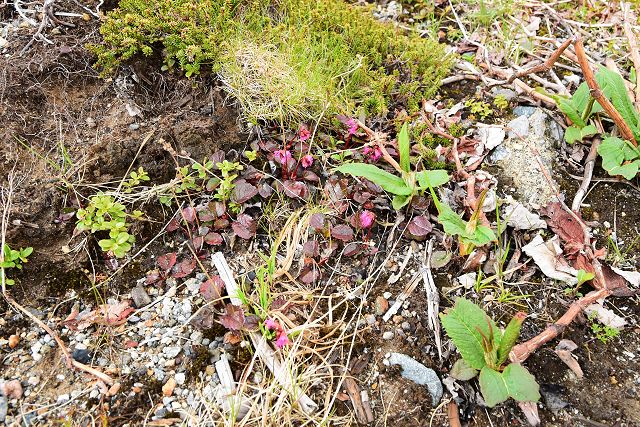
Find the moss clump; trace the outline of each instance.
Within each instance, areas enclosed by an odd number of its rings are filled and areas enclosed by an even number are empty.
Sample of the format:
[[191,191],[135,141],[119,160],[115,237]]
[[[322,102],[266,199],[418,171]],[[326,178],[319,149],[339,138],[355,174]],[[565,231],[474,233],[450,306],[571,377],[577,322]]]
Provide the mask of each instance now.
[[101,28],[104,44],[90,47],[98,56],[98,65],[106,73],[138,54],[149,55],[163,47],[165,68],[180,68],[188,76],[210,69],[220,76],[228,89],[240,103],[248,121],[273,120],[291,121],[313,119],[335,113],[352,114],[359,109],[368,114],[384,113],[392,95],[402,101],[432,97],[450,68],[453,57],[445,54],[443,47],[436,42],[403,32],[392,26],[376,21],[367,9],[338,0],[164,0],[150,2],[146,0],[122,0],[118,8],[108,14]]

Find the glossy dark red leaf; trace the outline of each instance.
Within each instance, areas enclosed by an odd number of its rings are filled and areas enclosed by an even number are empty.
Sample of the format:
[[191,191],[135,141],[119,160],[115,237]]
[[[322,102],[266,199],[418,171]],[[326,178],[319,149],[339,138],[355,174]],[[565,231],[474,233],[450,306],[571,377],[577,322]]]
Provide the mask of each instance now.
[[361,245],[353,242],[349,242],[351,243],[346,244],[344,248],[343,254],[348,257],[350,257],[359,254],[362,250],[362,249]]
[[353,240],[354,236],[354,232],[352,228],[348,225],[344,224],[341,224],[336,226],[332,227],[331,231],[331,235],[335,238],[342,241],[347,242]]
[[182,212],[183,219],[188,223],[192,223],[194,222],[196,217],[196,213],[195,208],[194,208],[190,206],[183,209]]
[[232,228],[235,234],[244,239],[249,239],[253,237],[256,233],[257,227],[257,222],[250,216],[246,214],[240,214],[237,219],[237,220],[232,223]]
[[161,269],[166,272],[170,270],[175,264],[177,259],[177,255],[175,252],[171,252],[160,256],[157,259],[157,263],[160,268]]
[[220,218],[216,220],[213,225],[214,229],[219,230],[225,229],[229,227],[230,221],[225,218]]
[[433,228],[432,224],[426,216],[421,215],[413,218],[408,224],[407,229],[411,236],[415,238],[420,239],[424,238],[431,232]]
[[219,320],[222,325],[226,328],[232,330],[239,331],[243,329],[245,317],[242,308],[235,306],[232,304],[227,304],[225,307],[225,313],[220,316]]
[[282,184],[282,189],[283,187],[285,193],[288,197],[295,198],[300,198],[305,199],[309,196],[309,191],[307,185],[300,181],[289,180],[285,180]]
[[198,251],[203,248],[202,247],[204,243],[204,237],[200,236],[195,236],[191,241],[193,246],[196,251]]
[[258,188],[259,193],[261,197],[265,198],[269,198],[273,193],[273,189],[270,185],[266,183],[262,183]]
[[246,202],[256,195],[258,194],[258,189],[253,185],[244,180],[245,179],[236,180],[232,195],[232,198],[236,203],[241,204]]
[[305,181],[312,182],[316,182],[314,183],[320,182],[320,179],[317,174],[312,171],[308,170],[306,170],[302,172],[302,177]]
[[223,239],[221,235],[220,234],[215,232],[210,232],[212,233],[209,233],[204,236],[204,240],[207,244],[212,245],[219,245],[223,243]]
[[185,277],[193,272],[197,264],[196,258],[188,258],[179,263],[174,267],[172,275],[175,278],[180,278]]
[[302,270],[299,275],[299,279],[306,284],[310,284],[316,282],[320,277],[320,271],[318,267],[314,264],[307,264]]
[[178,219],[174,218],[167,224],[166,230],[169,232],[171,232],[175,231],[180,228],[180,225]]
[[325,228],[325,217],[323,214],[319,213],[315,213],[310,216],[309,221],[309,226],[315,231],[319,231]]
[[319,243],[315,240],[309,240],[303,244],[303,252],[305,256],[313,258],[319,255]]
[[201,222],[210,222],[215,221],[216,217],[214,213],[207,209],[203,210],[198,212],[198,218],[199,218]]
[[211,301],[220,300],[222,296],[222,291],[224,288],[224,282],[219,276],[215,275],[201,284],[199,289],[200,293],[206,301]]

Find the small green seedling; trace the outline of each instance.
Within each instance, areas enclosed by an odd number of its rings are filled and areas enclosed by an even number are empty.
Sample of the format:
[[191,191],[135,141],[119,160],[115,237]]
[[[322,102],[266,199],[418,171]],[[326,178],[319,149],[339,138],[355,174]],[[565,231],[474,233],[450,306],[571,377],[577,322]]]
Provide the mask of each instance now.
[[33,251],[32,247],[23,248],[16,250],[11,249],[8,244],[4,244],[2,251],[2,262],[0,262],[0,279],[5,284],[10,286],[16,283],[11,279],[7,278],[5,274],[5,269],[16,268],[20,270],[23,268],[23,264],[28,262],[27,259]]
[[471,253],[475,247],[482,246],[497,240],[496,236],[492,229],[486,226],[479,224],[479,214],[487,192],[483,192],[477,203],[477,208],[468,222],[463,220],[451,207],[439,200],[433,188],[430,188],[433,200],[439,213],[438,220],[443,226],[446,234],[459,237],[460,255],[464,256]]
[[399,210],[410,202],[413,197],[431,187],[441,186],[449,181],[449,177],[446,170],[429,170],[417,172],[411,171],[410,156],[410,145],[408,129],[405,123],[398,135],[398,145],[400,162],[401,176],[394,175],[372,164],[360,163],[347,163],[338,167],[337,170],[345,174],[349,174],[353,176],[365,178],[380,186],[384,190],[390,193],[394,194],[392,205],[394,209]]
[[[76,228],[80,231],[88,231],[92,234],[103,231],[108,232],[109,238],[101,239],[98,243],[102,250],[106,252],[110,252],[118,258],[122,258],[131,249],[132,245],[135,241],[135,237],[127,232],[130,225],[127,221],[128,216],[124,205],[115,201],[111,195],[98,194],[91,197],[87,206],[85,209],[79,209],[76,214],[77,220]],[[133,218],[141,218],[142,212],[138,211],[134,211]]]
[[463,298],[458,298],[454,307],[440,314],[443,327],[462,356],[454,365],[451,371],[453,377],[460,380],[470,380],[479,374],[480,389],[487,406],[492,407],[506,400],[510,397],[518,401],[535,402],[540,399],[539,387],[534,377],[519,363],[506,364],[509,353],[517,341],[525,314],[520,312],[515,315],[504,331],[500,330],[489,316],[477,305]]
[[124,193],[130,193],[133,191],[133,187],[140,185],[143,182],[150,181],[150,178],[146,172],[143,167],[139,167],[136,171],[132,171],[128,180],[123,182]]

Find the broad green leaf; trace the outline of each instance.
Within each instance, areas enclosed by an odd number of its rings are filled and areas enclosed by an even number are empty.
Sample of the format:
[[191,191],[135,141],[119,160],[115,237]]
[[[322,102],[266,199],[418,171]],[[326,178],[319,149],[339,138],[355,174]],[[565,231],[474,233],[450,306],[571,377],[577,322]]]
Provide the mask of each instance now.
[[503,379],[502,374],[486,366],[481,369],[479,380],[481,392],[487,406],[492,407],[507,400],[509,396],[509,391]]
[[512,363],[505,368],[502,374],[502,376],[510,397],[518,401],[531,402],[536,402],[540,399],[539,386],[536,381],[534,376],[528,372],[528,370],[518,363]]
[[365,178],[373,182],[383,188],[384,190],[397,195],[403,195],[408,196],[412,194],[412,190],[406,185],[403,179],[379,168],[374,165],[362,163],[346,163],[335,169],[343,173]]
[[481,225],[476,227],[475,233],[464,236],[463,237],[477,246],[482,246],[491,242],[497,240],[495,234],[491,228]]
[[608,171],[610,175],[621,175],[627,179],[631,179],[637,175],[640,165],[640,161],[636,160],[623,166],[623,162],[640,158],[640,154],[637,148],[617,137],[608,137],[599,146],[597,151],[601,155],[603,168]]
[[411,199],[411,197],[409,196],[399,195],[395,195],[392,200],[392,205],[393,209],[398,210],[407,205]]
[[586,127],[580,128],[576,126],[571,126],[566,129],[564,137],[567,143],[571,144],[577,141],[582,141],[585,137],[593,135],[597,133],[597,130],[594,125],[587,125]]
[[498,366],[502,365],[507,360],[509,353],[519,337],[521,326],[526,315],[521,312],[514,314],[514,316],[505,329],[498,350]]
[[605,95],[612,103],[636,136],[638,135],[638,124],[640,117],[638,113],[635,109],[627,91],[624,81],[618,73],[603,67],[602,66],[595,76],[597,82]]
[[500,332],[493,321],[489,318],[481,308],[473,303],[463,298],[458,298],[453,308],[449,309],[446,313],[440,315],[443,327],[468,365],[478,370],[482,369],[486,364],[482,342],[483,342],[482,335],[486,337],[491,337],[490,326],[493,333],[494,346],[499,346],[500,340]]
[[455,379],[463,381],[467,381],[477,376],[478,374],[478,370],[470,366],[465,360],[461,358],[456,361],[452,367],[450,374]]
[[429,187],[437,187],[446,184],[449,180],[449,176],[446,170],[427,170],[416,173],[416,177],[418,181],[421,188],[425,189]]
[[410,172],[410,144],[407,123],[404,123],[398,135],[397,142],[398,142],[400,165],[401,169],[405,172]]
[[614,167],[607,171],[612,175],[619,175],[624,177],[625,179],[630,180],[634,178],[638,173],[640,166],[640,160],[636,160],[636,161],[622,165]]
[[443,226],[445,233],[451,235],[465,235],[467,231],[466,232],[466,227],[467,223],[454,211],[446,204],[439,202],[436,205],[439,213],[438,220]]
[[576,125],[581,127],[587,125],[582,118],[582,111],[573,103],[571,99],[566,99],[568,98],[558,96],[554,96],[559,109]]
[[603,167],[606,171],[622,164],[625,156],[623,151],[625,144],[622,139],[615,137],[609,137],[604,139],[597,149],[598,153],[602,158]]
[[592,280],[595,276],[595,274],[590,272],[585,271],[584,269],[579,269],[576,275],[578,281],[577,286],[579,286],[588,281]]

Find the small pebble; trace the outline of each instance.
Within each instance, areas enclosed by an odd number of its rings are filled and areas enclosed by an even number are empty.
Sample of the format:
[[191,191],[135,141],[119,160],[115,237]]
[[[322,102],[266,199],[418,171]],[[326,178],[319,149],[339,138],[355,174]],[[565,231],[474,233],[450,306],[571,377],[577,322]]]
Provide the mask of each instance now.
[[385,340],[389,340],[393,339],[394,335],[394,333],[390,331],[388,331],[383,333],[382,338]]
[[173,393],[176,386],[176,381],[174,378],[170,378],[162,387],[162,392],[165,397],[170,397]]

